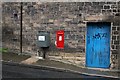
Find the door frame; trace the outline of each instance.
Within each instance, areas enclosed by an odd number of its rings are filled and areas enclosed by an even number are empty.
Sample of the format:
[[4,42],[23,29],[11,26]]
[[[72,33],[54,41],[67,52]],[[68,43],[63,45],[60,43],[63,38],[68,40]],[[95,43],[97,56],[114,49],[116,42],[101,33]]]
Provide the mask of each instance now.
[[[87,23],[93,23],[91,22],[99,23],[103,22],[107,23],[104,21],[98,21],[100,22],[96,21],[86,21],[85,24],[86,29],[85,34],[85,67],[89,68],[86,66],[86,44],[87,40],[86,42],[87,31],[87,27],[88,27]],[[112,32],[113,22],[108,22],[111,24],[110,28],[111,26],[110,31],[110,64],[109,68],[111,68],[111,64],[112,62],[111,57],[112,53],[111,55],[112,51],[111,52],[112,48],[111,46],[112,36]],[[92,68],[91,66],[90,68]],[[95,67],[94,66],[94,68],[95,68]]]

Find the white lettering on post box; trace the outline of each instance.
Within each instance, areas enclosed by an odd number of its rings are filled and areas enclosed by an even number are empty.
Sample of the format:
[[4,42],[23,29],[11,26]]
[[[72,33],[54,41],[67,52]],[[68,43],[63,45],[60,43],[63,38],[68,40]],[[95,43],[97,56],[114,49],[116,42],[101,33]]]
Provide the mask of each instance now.
[[41,41],[45,41],[45,36],[38,36],[38,40]]

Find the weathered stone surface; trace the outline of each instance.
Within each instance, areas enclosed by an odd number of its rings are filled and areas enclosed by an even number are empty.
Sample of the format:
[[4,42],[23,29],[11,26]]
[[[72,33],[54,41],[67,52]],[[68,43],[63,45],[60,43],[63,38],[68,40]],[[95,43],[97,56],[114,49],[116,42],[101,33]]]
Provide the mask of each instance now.
[[[27,53],[37,54],[39,48],[38,48],[36,44],[36,39],[37,41],[36,35],[38,32],[39,31],[49,31],[50,33],[51,39],[51,43],[50,48],[48,52],[48,55],[57,55],[61,52],[65,52],[66,53],[68,52],[72,54],[72,53],[76,53],[79,52],[85,54],[85,39],[87,27],[86,22],[96,22],[100,21],[105,22],[112,22],[113,24],[111,25],[112,29],[111,42],[111,55],[113,56],[117,56],[120,42],[119,41],[120,20],[120,12],[119,14],[120,8],[120,2],[66,2],[68,3],[60,2],[50,2],[52,3],[46,2],[33,2],[35,3],[30,2],[27,2],[23,3],[23,12],[22,17],[23,15],[23,22],[22,20],[23,26],[23,30],[22,34],[23,40],[23,52],[29,52]],[[20,15],[21,17],[20,10],[20,3],[12,3],[8,2],[2,4],[3,9],[2,13],[3,15],[2,17],[3,21],[2,26],[3,24],[3,46],[12,49],[10,50],[15,50],[19,52],[20,46]],[[60,29],[65,30],[65,48],[64,50],[60,50],[56,48],[55,44],[56,36],[56,30],[62,30]],[[117,60],[118,59],[110,57],[112,58],[110,59],[113,60],[111,63],[115,68],[117,63],[116,59]]]

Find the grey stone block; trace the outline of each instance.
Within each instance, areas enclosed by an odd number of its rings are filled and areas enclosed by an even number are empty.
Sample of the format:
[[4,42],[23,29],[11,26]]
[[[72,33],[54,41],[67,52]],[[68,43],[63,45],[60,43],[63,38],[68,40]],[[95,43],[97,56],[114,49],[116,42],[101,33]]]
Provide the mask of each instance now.
[[117,7],[117,5],[111,5],[111,9],[116,9]]
[[116,26],[115,28],[113,25],[112,30],[116,30]]
[[120,41],[116,40],[114,42],[115,45],[119,44],[119,42]]
[[114,31],[114,34],[117,35],[119,34],[119,31]]
[[112,40],[116,40],[116,36],[112,36]]
[[120,35],[118,35],[117,38],[118,41],[120,39]]
[[120,26],[118,26],[117,29],[117,31],[120,31]]
[[110,5],[104,5],[104,9],[110,9]]
[[112,49],[115,49],[115,45],[111,45]]

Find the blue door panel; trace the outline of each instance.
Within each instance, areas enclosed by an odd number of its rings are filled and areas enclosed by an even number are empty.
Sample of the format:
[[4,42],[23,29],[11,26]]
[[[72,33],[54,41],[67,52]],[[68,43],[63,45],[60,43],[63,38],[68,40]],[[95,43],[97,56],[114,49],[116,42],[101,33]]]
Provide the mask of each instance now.
[[110,35],[111,23],[97,22],[98,23],[92,22],[91,23],[87,23],[87,29],[86,44],[86,66],[91,67],[107,68],[109,67],[110,63]]

